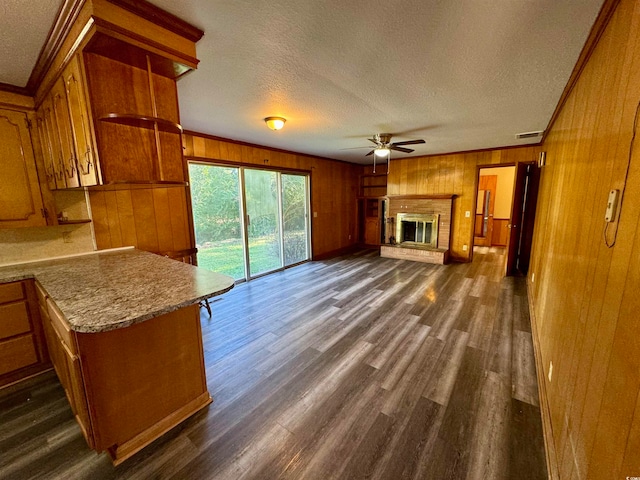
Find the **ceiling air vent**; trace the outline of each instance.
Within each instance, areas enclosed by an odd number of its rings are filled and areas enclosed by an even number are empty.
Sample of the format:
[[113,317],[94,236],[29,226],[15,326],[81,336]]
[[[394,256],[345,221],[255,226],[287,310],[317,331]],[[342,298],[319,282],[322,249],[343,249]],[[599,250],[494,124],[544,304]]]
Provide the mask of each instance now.
[[531,131],[533,132],[529,132],[519,133],[515,135],[516,139],[525,139],[532,138],[540,136],[545,132],[543,131]]

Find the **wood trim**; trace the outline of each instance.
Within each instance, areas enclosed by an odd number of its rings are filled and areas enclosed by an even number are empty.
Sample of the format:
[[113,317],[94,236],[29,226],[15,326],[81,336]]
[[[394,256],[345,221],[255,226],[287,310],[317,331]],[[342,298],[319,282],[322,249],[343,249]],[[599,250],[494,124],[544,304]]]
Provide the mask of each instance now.
[[265,170],[296,173],[306,175],[311,175],[313,170],[295,169],[297,168],[275,166],[268,164],[263,165],[219,159],[214,159],[203,157],[185,156],[184,158],[186,163],[191,162],[205,164],[214,166],[216,165],[224,167],[246,168],[260,170]]
[[368,165],[364,165],[337,159],[328,158],[310,154],[298,152],[262,145],[217,136],[193,131],[189,130],[185,130],[182,134],[216,141],[220,141],[253,148],[264,149],[276,152],[281,153],[323,160],[343,163],[356,166],[365,167]]
[[212,398],[206,390],[205,392],[178,410],[169,415],[135,437],[121,444],[108,448],[107,450],[112,460],[113,465],[117,466],[181,423],[197,412],[206,407],[212,403]]
[[28,96],[32,96],[27,88],[1,82],[0,83],[0,91],[3,91],[16,94]]
[[198,42],[204,34],[204,31],[144,0],[106,0],[109,2],[161,27],[188,39],[194,42]]
[[[145,50],[152,49],[151,52],[161,57],[167,57],[167,53],[177,63],[181,63],[190,69],[197,68],[199,60],[167,46],[154,41],[147,37],[143,36],[119,26],[113,23],[95,16],[93,19],[97,32],[102,33],[108,36]],[[91,51],[91,46],[88,50]]]
[[533,299],[533,288],[528,278],[527,281],[527,294],[531,325],[532,337],[538,387],[540,410],[541,414],[547,466],[548,475],[550,480],[560,480],[557,457],[553,435],[550,409],[546,387],[546,379],[544,373],[544,368],[541,351],[540,340],[538,334],[538,328]]
[[[503,150],[507,150],[534,147],[542,145],[542,139],[541,141],[534,143],[521,144],[496,147],[490,147],[478,149],[454,151],[450,152],[435,153],[411,156],[404,156],[400,158],[392,158],[391,161],[399,161],[423,158],[438,157],[452,155],[474,154],[478,153],[495,152]],[[357,164],[365,168],[371,166],[369,165]],[[504,166],[501,164],[494,164],[490,166]],[[503,164],[506,166],[509,164]]]
[[555,122],[588,61],[599,42],[600,38],[604,32],[620,1],[621,0],[605,0],[592,27],[585,43],[567,83],[561,95],[557,105],[543,134],[540,144],[544,143],[548,134]]
[[56,16],[56,19],[40,52],[34,68],[25,87],[29,95],[34,95],[38,87],[42,82],[47,72],[50,68],[55,57],[58,53],[64,40],[67,36],[76,20],[86,0],[64,0]]
[[435,200],[440,199],[452,200],[458,195],[456,194],[432,195],[421,195],[389,195],[385,198],[401,200],[404,199],[433,199]]
[[[315,261],[320,261],[355,252],[358,248],[357,244],[353,244],[343,248],[327,252],[317,255],[313,255],[312,260]],[[379,245],[375,246],[368,246],[374,249],[379,249]]]

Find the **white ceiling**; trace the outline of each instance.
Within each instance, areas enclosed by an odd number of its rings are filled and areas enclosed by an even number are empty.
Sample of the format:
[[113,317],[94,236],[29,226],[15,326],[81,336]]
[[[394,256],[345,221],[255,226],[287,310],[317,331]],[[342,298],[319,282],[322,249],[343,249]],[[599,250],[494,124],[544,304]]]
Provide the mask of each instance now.
[[[377,133],[395,133],[393,141],[425,138],[425,145],[416,145],[413,156],[538,142],[538,138],[516,141],[515,133],[545,129],[604,0],[338,0],[311,1],[289,0],[180,0],[151,0],[155,4],[206,31],[197,48],[200,66],[178,82],[182,124],[184,128],[222,137],[331,158],[368,163],[367,149],[348,149],[372,145],[366,139]],[[2,51],[0,81],[24,85],[44,37],[33,24],[33,14],[46,4],[54,13],[60,1],[1,0],[2,13],[0,44]],[[287,123],[281,132],[268,131],[262,118],[274,115],[285,116]],[[40,42],[34,54],[25,52],[33,37]],[[18,19],[17,7],[29,13]],[[53,15],[43,30],[46,37]],[[394,151],[392,158],[406,155]],[[15,19],[5,25],[5,17]]]
[[63,0],[0,0],[0,82],[22,87],[26,86],[28,80],[61,4]]

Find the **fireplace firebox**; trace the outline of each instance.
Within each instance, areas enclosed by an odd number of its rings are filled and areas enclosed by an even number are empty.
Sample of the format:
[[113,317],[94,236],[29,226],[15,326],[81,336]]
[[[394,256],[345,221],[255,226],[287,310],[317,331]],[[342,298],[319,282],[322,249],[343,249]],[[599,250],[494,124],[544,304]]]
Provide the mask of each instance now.
[[396,223],[396,241],[398,244],[415,245],[436,248],[438,247],[438,234],[439,214],[424,214],[398,213]]

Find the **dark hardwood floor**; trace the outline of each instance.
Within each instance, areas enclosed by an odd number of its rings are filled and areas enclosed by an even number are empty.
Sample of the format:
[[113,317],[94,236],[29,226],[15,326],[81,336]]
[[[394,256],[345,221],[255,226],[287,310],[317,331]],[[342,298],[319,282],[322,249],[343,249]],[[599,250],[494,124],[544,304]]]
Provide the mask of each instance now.
[[0,478],[36,479],[340,479],[363,478],[388,479],[547,479],[528,309],[524,278],[501,278],[504,259],[502,250],[480,247],[473,263],[443,266],[380,258],[370,251],[322,262],[311,262],[240,285],[212,304],[213,318],[202,317],[208,386],[215,402],[115,469],[105,454],[98,455],[87,448],[56,378],[51,372],[0,392]]

